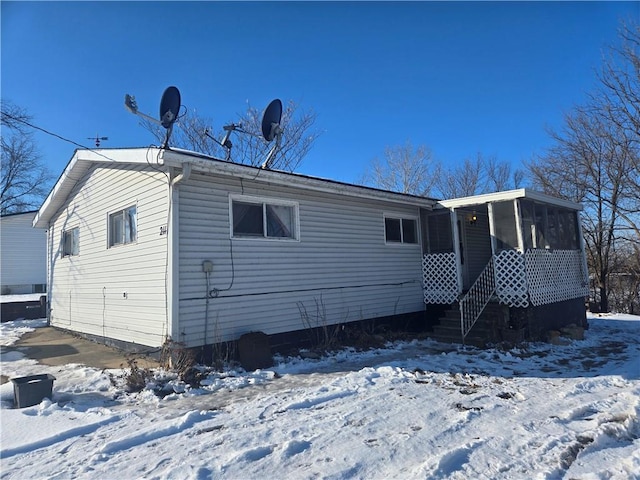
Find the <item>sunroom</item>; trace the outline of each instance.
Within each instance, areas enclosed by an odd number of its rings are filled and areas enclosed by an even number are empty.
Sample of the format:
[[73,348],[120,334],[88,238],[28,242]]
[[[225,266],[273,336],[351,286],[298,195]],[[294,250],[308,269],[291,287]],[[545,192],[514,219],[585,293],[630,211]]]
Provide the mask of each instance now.
[[[588,278],[579,215],[582,205],[526,189],[520,189],[490,194],[440,201],[434,210],[422,213],[424,302],[428,305],[446,305],[459,310],[460,324],[460,338],[463,342],[489,303],[496,303],[505,307],[506,311],[503,328],[514,327],[513,317],[526,317],[526,321],[514,326],[522,330],[525,337],[538,338],[543,331],[561,327],[566,321],[585,325],[584,297],[588,294]],[[491,340],[499,340],[494,333]]]

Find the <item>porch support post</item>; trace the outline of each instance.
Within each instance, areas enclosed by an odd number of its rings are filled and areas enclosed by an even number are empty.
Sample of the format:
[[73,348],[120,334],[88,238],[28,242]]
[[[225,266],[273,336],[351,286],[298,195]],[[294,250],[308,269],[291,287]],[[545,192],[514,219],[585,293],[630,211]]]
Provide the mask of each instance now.
[[522,217],[518,199],[514,199],[513,202],[514,212],[515,218],[514,218],[516,229],[517,238],[518,244],[518,248],[521,253],[524,253],[524,243],[523,236]]
[[493,203],[489,202],[487,205],[488,214],[489,222],[489,228],[491,245],[492,255],[497,255],[496,247],[495,224],[494,220],[493,207]]
[[457,213],[455,209],[451,207],[450,212],[451,225],[453,236],[453,249],[455,254],[456,260],[457,283],[458,291],[459,296],[462,292],[463,285],[462,272],[461,258],[460,245],[460,233],[458,229]]

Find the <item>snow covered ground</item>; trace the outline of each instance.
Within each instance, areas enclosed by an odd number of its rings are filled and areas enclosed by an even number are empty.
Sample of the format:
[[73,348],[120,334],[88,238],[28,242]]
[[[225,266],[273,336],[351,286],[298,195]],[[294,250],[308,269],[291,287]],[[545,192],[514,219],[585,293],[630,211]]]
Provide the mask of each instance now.
[[[120,379],[113,386],[109,374],[121,378],[122,370],[103,371],[82,366],[46,367],[13,352],[2,356],[2,374],[12,377],[51,372],[56,378],[52,399],[24,409],[13,409],[13,384],[0,386],[1,479],[202,479],[215,478],[248,479],[387,479],[640,479],[640,317],[625,315],[592,316],[585,340],[559,345],[532,343],[510,351],[451,346],[427,340],[391,344],[388,348],[360,353],[349,350],[320,359],[280,358],[273,369],[252,372],[236,371],[208,375],[201,388],[191,389],[176,380],[169,383],[174,392],[162,398],[153,394],[153,385],[139,393],[127,394]],[[1,343],[8,346],[27,330],[44,325],[38,320],[0,324]],[[157,380],[171,375],[158,371]]]
[[4,295],[0,295],[0,303],[28,302],[29,301],[39,301],[42,296],[46,296],[46,293],[34,293],[32,294],[26,294]]

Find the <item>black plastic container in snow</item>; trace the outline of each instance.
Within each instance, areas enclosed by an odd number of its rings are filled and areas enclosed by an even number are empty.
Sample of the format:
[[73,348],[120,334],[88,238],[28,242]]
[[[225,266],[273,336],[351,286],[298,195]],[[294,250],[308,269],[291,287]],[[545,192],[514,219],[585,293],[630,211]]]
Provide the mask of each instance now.
[[17,408],[23,408],[39,404],[45,398],[52,399],[52,390],[55,377],[49,374],[41,374],[11,379],[14,386],[14,403]]

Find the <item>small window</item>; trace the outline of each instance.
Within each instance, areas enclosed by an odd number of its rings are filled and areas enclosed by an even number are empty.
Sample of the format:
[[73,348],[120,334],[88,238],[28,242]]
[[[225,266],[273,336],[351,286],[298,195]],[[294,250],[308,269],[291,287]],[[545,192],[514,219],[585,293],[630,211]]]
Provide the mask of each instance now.
[[109,246],[113,246],[118,245],[132,243],[137,241],[137,227],[136,206],[132,206],[109,215]]
[[296,227],[297,223],[297,210],[295,204],[290,204],[249,199],[232,199],[232,237],[272,238],[277,239],[297,239]]
[[64,231],[62,236],[62,240],[63,248],[62,255],[63,257],[77,255],[79,254],[79,228],[78,227],[68,230]]
[[393,243],[416,244],[418,243],[417,227],[417,220],[415,219],[399,218],[385,217],[385,239],[387,243]]

